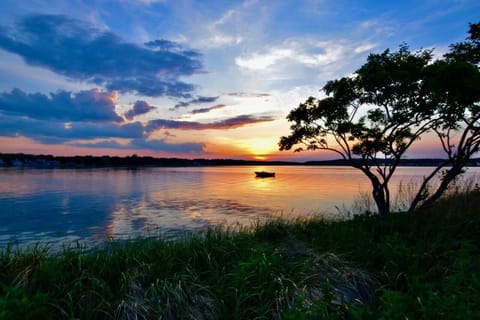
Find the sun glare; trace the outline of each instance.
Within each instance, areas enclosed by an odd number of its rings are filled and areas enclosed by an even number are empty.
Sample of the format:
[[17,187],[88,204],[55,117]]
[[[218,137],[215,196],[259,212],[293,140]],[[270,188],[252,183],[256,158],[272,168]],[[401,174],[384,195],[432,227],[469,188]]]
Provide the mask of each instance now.
[[254,159],[259,160],[267,160],[269,155],[277,150],[276,140],[269,138],[257,138],[246,141],[244,146],[250,155],[251,154]]

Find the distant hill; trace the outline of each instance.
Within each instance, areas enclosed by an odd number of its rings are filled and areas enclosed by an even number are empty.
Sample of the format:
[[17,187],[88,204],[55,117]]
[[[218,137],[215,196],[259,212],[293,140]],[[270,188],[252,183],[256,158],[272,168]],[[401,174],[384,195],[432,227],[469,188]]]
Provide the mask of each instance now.
[[[16,167],[39,168],[105,168],[109,167],[120,168],[161,167],[183,167],[206,166],[227,166],[250,165],[267,165],[271,166],[286,165],[337,166],[350,166],[349,162],[343,159],[333,160],[298,162],[276,161],[237,160],[233,159],[192,159],[170,158],[158,158],[147,156],[146,157],[134,155],[125,157],[111,156],[63,156],[43,155],[0,153],[0,167]],[[404,159],[400,161],[400,166],[437,166],[445,160],[440,159]],[[480,158],[475,158],[470,161],[469,166],[480,166]],[[386,165],[386,162],[379,162]]]

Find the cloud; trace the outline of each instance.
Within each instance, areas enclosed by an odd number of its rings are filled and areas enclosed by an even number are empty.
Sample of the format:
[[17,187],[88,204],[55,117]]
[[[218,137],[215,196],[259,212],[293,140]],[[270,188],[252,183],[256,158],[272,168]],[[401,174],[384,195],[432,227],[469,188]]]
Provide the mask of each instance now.
[[188,102],[181,102],[177,103],[173,108],[170,108],[170,110],[174,110],[180,108],[189,106],[191,104]]
[[163,39],[159,39],[161,40],[156,40],[144,43],[145,46],[149,48],[158,50],[166,52],[175,52],[180,53],[188,57],[196,58],[200,58],[201,56],[202,55],[198,52],[193,50],[184,50],[184,48],[181,44],[171,41]]
[[11,137],[18,136],[25,136],[44,143],[63,143],[69,140],[80,139],[117,138],[125,138],[129,139],[136,138],[144,138],[144,127],[138,122],[126,124],[120,124],[104,122],[99,123],[87,122],[76,122],[46,121],[29,118],[19,117],[12,117],[3,115],[0,119],[0,136],[7,136]]
[[103,84],[109,90],[117,90],[122,93],[135,92],[146,96],[155,97],[162,96],[185,97],[190,97],[190,92],[194,91],[194,86],[190,84],[179,81],[167,82],[157,78],[150,77],[146,74],[135,78],[121,78],[112,80],[108,83],[96,82],[98,84]]
[[205,97],[199,96],[201,97],[187,101],[180,102],[175,105],[172,109],[172,110],[189,106],[193,104],[210,103],[214,102],[219,98],[218,96],[214,97]]
[[[58,144],[82,147],[101,148],[109,148],[125,150],[131,149],[138,150],[148,150],[179,153],[193,153],[200,154],[206,146],[202,143],[172,143],[164,140],[175,136],[166,132],[164,135],[166,139],[156,140],[148,140],[148,134],[145,127],[139,122],[128,123],[100,122],[64,122],[56,120],[47,121],[26,117],[22,117],[0,114],[0,136],[5,137],[26,137],[40,143],[51,145]],[[116,140],[129,141],[128,143],[120,143]]]
[[159,40],[148,42],[143,46],[125,42],[112,32],[101,30],[87,23],[60,15],[30,15],[21,19],[12,27],[0,26],[0,48],[21,56],[27,64],[43,67],[74,80],[92,83],[103,86],[109,90],[114,90],[124,93],[134,93],[149,96],[162,96],[189,97],[194,88],[193,85],[180,81],[179,77],[191,75],[202,72],[202,64],[200,60],[200,53],[190,50],[185,50],[179,44],[166,40]]
[[264,11],[254,8],[254,5],[258,2],[255,0],[248,0],[241,3],[229,4],[230,9],[228,9],[220,15],[217,19],[205,24],[203,29],[204,33],[201,37],[200,45],[208,49],[222,48],[232,46],[237,46],[254,39],[258,29],[258,26],[263,19]]
[[147,131],[152,131],[160,129],[167,129],[190,130],[207,130],[232,129],[252,124],[264,122],[274,121],[275,119],[269,116],[262,116],[256,117],[249,115],[242,115],[210,123],[206,123],[183,121],[160,119],[152,120],[146,125]]
[[281,45],[272,47],[263,51],[253,53],[249,55],[239,56],[235,58],[235,63],[241,68],[252,71],[261,71],[270,69],[282,62],[287,61],[305,66],[311,68],[316,68],[329,65],[336,62],[346,60],[356,54],[360,54],[376,47],[376,44],[365,42],[355,43],[344,40],[328,41],[317,41],[313,39],[305,39],[303,40],[290,40],[286,41]]
[[115,105],[117,98],[116,92],[105,92],[98,89],[94,89],[76,92],[64,91],[60,91],[47,95],[40,93],[35,93],[29,94],[19,89],[14,89],[10,92],[0,92],[0,111],[7,114],[44,120],[59,120],[72,122],[85,121],[97,122],[110,121],[123,121],[115,111]]
[[210,38],[207,46],[214,48],[222,47],[224,46],[237,45],[241,44],[244,40],[244,38],[240,36],[231,36],[223,34],[215,34]]
[[140,3],[148,6],[156,3],[163,3],[167,0],[130,0],[132,1]]
[[249,56],[245,57],[237,57],[234,62],[240,67],[252,70],[263,70],[275,64],[279,61],[288,58],[293,58],[296,52],[291,49],[287,48],[271,48],[267,52],[259,53],[255,53]]
[[222,47],[233,45],[237,45],[243,42],[244,38],[238,34],[232,35],[225,33],[225,31],[221,31],[218,29],[224,29],[225,25],[231,21],[234,17],[239,15],[240,11],[231,9],[225,13],[217,20],[210,24],[207,28],[210,34],[207,41],[203,44],[207,47],[213,48]]
[[141,115],[147,113],[152,110],[156,108],[148,103],[148,102],[140,100],[134,103],[133,108],[129,110],[124,114],[127,119],[132,120],[136,116]]
[[219,104],[211,107],[195,109],[191,111],[192,114],[196,114],[207,113],[214,110],[224,108],[227,106],[223,104]]
[[114,140],[108,140],[96,142],[88,143],[77,143],[69,144],[81,147],[106,148],[120,149],[129,150],[133,149],[136,150],[149,150],[166,152],[179,153],[196,153],[198,154],[203,152],[205,145],[202,143],[169,143],[163,140],[154,140],[133,139],[129,143],[125,144],[121,144]]
[[355,48],[354,47],[354,52],[357,53],[361,53],[369,51],[377,47],[377,44],[369,43],[364,43],[366,44],[361,44]]
[[245,98],[256,98],[267,97],[271,96],[270,94],[266,93],[260,93],[242,92],[233,92],[227,94],[230,96]]

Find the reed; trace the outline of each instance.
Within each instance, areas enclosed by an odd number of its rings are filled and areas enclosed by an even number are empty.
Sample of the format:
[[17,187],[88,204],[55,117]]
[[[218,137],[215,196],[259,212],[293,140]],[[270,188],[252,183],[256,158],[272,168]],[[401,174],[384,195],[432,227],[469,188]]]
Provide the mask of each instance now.
[[228,319],[356,319],[479,318],[478,297],[480,293],[480,190],[472,185],[468,192],[452,192],[430,210],[411,214],[399,213],[385,216],[355,215],[351,220],[331,221],[320,217],[298,218],[294,220],[273,220],[237,230],[215,229],[189,235],[173,241],[155,237],[110,242],[91,250],[82,246],[66,248],[60,253],[51,251],[48,247],[37,246],[21,251],[12,246],[0,250],[0,319]]

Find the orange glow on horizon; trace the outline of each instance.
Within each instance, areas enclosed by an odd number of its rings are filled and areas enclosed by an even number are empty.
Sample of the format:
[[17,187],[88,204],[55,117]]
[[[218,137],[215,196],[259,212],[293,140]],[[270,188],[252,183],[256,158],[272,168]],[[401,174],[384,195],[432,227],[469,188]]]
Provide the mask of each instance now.
[[239,146],[246,151],[246,153],[250,155],[250,157],[256,160],[269,160],[271,154],[277,152],[277,143],[276,138],[255,138],[251,139],[247,139]]
[[58,156],[83,156],[85,155],[100,156],[106,155],[111,156],[118,156],[122,157],[137,154],[142,156],[165,157],[184,157],[184,154],[168,154],[149,150],[127,149],[99,148],[80,147],[72,145],[64,144],[49,145],[40,143],[28,138],[20,136],[15,137],[0,137],[0,153],[7,153],[46,154]]
[[[232,137],[222,137],[208,138],[209,142],[205,143],[202,153],[170,153],[152,150],[101,148],[63,144],[43,144],[22,136],[15,137],[0,137],[0,153],[49,154],[59,156],[82,156],[86,155],[99,156],[107,155],[123,157],[133,155],[172,158],[180,158],[191,159],[195,158],[212,159],[234,159],[268,161],[292,161],[301,162],[315,160],[329,160],[340,159],[337,154],[321,150],[301,152],[285,151],[279,151],[276,137],[241,138],[237,140]],[[413,146],[406,154],[406,158],[441,158],[445,156],[434,137],[427,136]],[[127,140],[116,139],[120,143],[125,144]]]

